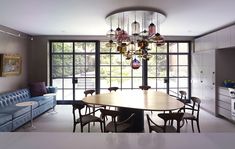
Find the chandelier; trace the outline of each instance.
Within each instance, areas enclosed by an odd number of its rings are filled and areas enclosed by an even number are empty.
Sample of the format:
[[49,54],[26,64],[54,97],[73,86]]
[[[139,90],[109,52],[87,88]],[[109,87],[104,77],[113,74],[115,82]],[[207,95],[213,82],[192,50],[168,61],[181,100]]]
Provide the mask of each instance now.
[[117,11],[108,15],[106,18],[106,22],[110,25],[110,28],[106,34],[110,41],[106,45],[106,47],[111,48],[117,48],[117,51],[124,56],[127,60],[131,60],[131,65],[133,69],[137,69],[141,66],[140,60],[148,60],[153,56],[149,52],[151,49],[148,47],[150,43],[156,44],[156,46],[161,46],[165,44],[164,37],[160,33],[160,24],[166,19],[166,15],[160,12],[155,10],[141,9],[130,9],[132,10]]

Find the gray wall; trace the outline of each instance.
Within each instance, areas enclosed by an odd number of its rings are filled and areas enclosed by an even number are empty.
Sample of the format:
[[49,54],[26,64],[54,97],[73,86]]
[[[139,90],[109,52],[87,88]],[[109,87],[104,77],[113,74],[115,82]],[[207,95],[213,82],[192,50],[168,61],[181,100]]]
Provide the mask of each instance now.
[[219,85],[217,86],[222,86],[224,80],[234,80],[235,82],[235,48],[231,48],[229,49],[222,49],[216,50],[216,83]]
[[[30,43],[29,36],[25,34],[19,32],[0,25],[0,53],[3,54],[19,54],[22,58],[22,69],[21,74],[17,76],[1,77],[0,78],[0,93],[6,92],[14,90],[21,88],[26,87],[28,83],[28,63],[29,63],[28,59],[29,43]],[[20,36],[17,35],[21,34],[20,35]]]

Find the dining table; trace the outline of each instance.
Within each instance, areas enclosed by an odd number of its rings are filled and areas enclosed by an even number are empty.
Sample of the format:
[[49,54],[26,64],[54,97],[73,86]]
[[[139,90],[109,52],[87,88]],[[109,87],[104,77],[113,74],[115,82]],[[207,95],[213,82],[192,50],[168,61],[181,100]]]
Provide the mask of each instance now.
[[152,90],[131,90],[127,91],[120,91],[108,93],[103,93],[85,97],[83,100],[85,103],[97,105],[102,105],[106,106],[117,107],[121,114],[119,117],[119,121],[121,121],[125,119],[131,115],[133,113],[135,113],[135,117],[134,121],[133,132],[143,132],[144,130],[144,111],[172,111],[177,110],[184,107],[184,104],[175,97],[171,96],[166,93],[158,91]]

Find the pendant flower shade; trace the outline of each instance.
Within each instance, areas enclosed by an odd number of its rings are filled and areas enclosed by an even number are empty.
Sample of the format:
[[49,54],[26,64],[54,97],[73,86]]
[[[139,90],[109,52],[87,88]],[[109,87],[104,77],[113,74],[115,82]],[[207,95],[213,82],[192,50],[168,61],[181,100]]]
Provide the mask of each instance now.
[[117,51],[124,56],[127,60],[131,60],[131,66],[133,69],[137,69],[141,66],[140,60],[148,60],[153,56],[149,52],[150,48],[148,47],[150,43],[156,44],[156,46],[161,46],[165,44],[164,37],[160,33],[160,24],[165,20],[166,16],[162,13],[155,10],[149,10],[145,9],[143,10],[131,9],[133,10],[121,11],[114,13],[112,13],[106,17],[106,21],[110,23],[110,30],[106,34],[110,41],[106,45],[106,47],[111,48],[117,47]]

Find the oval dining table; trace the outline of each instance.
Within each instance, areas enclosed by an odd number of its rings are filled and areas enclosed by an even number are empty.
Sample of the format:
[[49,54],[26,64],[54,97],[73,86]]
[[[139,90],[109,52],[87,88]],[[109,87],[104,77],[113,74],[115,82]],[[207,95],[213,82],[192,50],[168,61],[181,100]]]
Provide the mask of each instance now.
[[144,130],[144,110],[149,111],[171,111],[179,109],[183,107],[184,107],[184,103],[180,102],[176,98],[169,95],[165,93],[152,90],[132,90],[128,91],[119,91],[115,92],[98,94],[91,96],[89,96],[82,99],[85,103],[97,105],[102,105],[114,107],[117,107],[121,114],[119,118],[120,121],[128,117],[129,117],[130,114],[135,113],[135,117],[133,129],[133,132],[143,132]]

